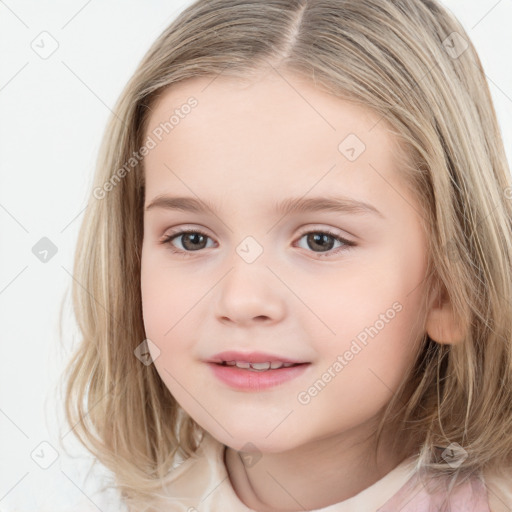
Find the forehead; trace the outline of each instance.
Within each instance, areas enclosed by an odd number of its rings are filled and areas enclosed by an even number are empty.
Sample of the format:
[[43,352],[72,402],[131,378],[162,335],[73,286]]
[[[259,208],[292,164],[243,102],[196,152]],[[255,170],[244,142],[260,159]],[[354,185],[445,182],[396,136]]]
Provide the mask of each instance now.
[[[221,76],[194,78],[172,85],[154,102],[145,135],[154,138],[156,145],[145,158],[147,196],[177,187],[189,194],[191,188],[203,197],[213,198],[213,187],[220,187],[225,192],[249,192],[264,195],[284,189],[301,196],[313,189],[318,195],[332,190],[333,186],[341,187],[343,192],[366,191],[367,197],[382,193],[383,179],[396,181],[396,167],[397,141],[384,120],[371,110],[334,96],[295,75],[273,71],[252,80]],[[397,194],[387,186],[387,195]],[[270,181],[274,188],[269,190]]]
[[[178,132],[177,124],[189,124],[196,122],[196,129],[202,121],[217,121],[216,125],[207,125],[210,136],[240,126],[248,127],[250,123],[255,129],[262,127],[271,132],[272,128],[268,121],[280,128],[287,127],[287,135],[295,128],[310,135],[314,131],[319,137],[323,135],[329,138],[336,133],[335,139],[347,131],[359,132],[359,136],[369,141],[383,137],[392,138],[385,121],[381,116],[362,105],[343,100],[295,74],[281,71],[270,71],[255,78],[216,76],[203,76],[185,80],[172,85],[163,90],[153,104],[147,125],[148,131],[169,120],[178,113],[181,121],[193,112],[192,120],[185,123],[177,123],[173,120],[173,136]],[[197,102],[191,113],[185,104],[193,97]],[[306,125],[297,124],[306,121]]]

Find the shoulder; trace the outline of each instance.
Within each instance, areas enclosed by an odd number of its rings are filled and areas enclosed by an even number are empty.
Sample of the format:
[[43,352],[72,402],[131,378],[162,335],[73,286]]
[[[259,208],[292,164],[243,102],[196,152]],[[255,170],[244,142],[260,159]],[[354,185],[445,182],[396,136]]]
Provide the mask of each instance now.
[[484,471],[484,481],[486,485],[490,510],[492,512],[512,512],[512,467]]

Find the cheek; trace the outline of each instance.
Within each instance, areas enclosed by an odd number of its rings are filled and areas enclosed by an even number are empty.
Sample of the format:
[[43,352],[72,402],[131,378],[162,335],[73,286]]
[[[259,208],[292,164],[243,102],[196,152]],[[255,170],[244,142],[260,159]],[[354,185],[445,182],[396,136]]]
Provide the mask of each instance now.
[[353,425],[367,420],[381,408],[387,404],[411,368],[416,356],[418,345],[414,339],[415,310],[395,301],[394,308],[375,309],[375,305],[367,304],[358,317],[346,315],[345,320],[340,317],[337,326],[337,337],[323,347],[318,344],[318,351],[322,350],[322,359],[314,376],[297,397],[297,404],[308,416],[321,417],[329,410],[331,416],[330,421],[332,425],[338,425],[353,421]]
[[143,245],[141,264],[141,295],[144,323],[147,336],[162,340],[170,338],[175,328],[173,326],[179,322],[199,299],[201,294],[196,286],[191,286],[190,274],[171,267],[165,257],[165,251],[145,249]]
[[190,361],[194,356],[195,343],[198,326],[197,310],[201,307],[201,302],[212,283],[208,284],[208,280],[194,280],[193,275],[185,270],[183,266],[171,267],[164,255],[148,254],[146,258],[143,251],[141,266],[141,293],[143,317],[146,337],[158,347],[156,358],[151,351],[155,367],[166,386],[179,402],[186,402],[188,394],[183,395],[183,390],[179,383],[184,383],[190,392],[201,392],[195,389],[195,382],[190,373]]
[[[421,282],[422,274],[420,266],[415,269],[405,254],[398,254],[391,248],[385,247],[377,253],[373,250],[370,257],[357,255],[357,261],[347,261],[345,265],[337,269],[315,273],[304,272],[290,280],[293,289],[302,300],[297,305],[297,311],[305,311],[297,317],[307,332],[316,332],[315,337],[323,344],[327,343],[331,346],[339,340],[344,342],[358,336],[364,339],[366,330],[376,323],[379,331],[388,329],[390,324],[401,325],[406,329],[411,320],[411,315],[416,316],[418,297],[411,291]],[[290,296],[291,301],[296,300]],[[287,294],[287,290],[282,291]]]
[[[422,334],[421,313],[421,300],[424,289],[421,285],[424,274],[424,263],[421,259],[414,261],[407,252],[400,251],[396,246],[382,249],[377,257],[361,265],[364,271],[348,271],[344,269],[329,279],[318,280],[315,290],[307,295],[308,286],[304,286],[304,302],[321,318],[323,326],[314,315],[306,315],[302,328],[307,332],[321,334],[315,336],[316,350],[321,356],[323,367],[319,369],[319,377],[335,363],[338,356],[345,356],[341,373],[334,372],[341,376],[335,379],[342,387],[356,385],[364,392],[375,385],[384,386],[377,376],[392,389],[397,386],[414,360]],[[386,387],[381,391],[386,394]]]
[[141,293],[143,317],[146,334],[151,340],[152,337],[159,338],[171,327],[170,308],[170,303],[172,300],[170,293],[164,293],[165,287],[162,282],[158,280],[156,270],[145,270],[143,269],[141,273]]

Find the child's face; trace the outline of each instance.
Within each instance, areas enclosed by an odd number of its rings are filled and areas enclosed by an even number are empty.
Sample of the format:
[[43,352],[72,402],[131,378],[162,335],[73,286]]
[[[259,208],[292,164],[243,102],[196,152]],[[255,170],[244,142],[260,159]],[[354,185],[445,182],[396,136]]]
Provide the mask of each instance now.
[[[320,91],[292,75],[271,73],[249,86],[225,77],[196,79],[173,86],[153,109],[147,133],[157,144],[146,157],[146,181],[141,286],[146,336],[160,351],[153,350],[154,363],[164,383],[184,409],[219,441],[238,450],[250,441],[262,451],[278,452],[331,436],[365,437],[376,414],[389,400],[411,366],[424,329],[421,308],[427,260],[426,239],[420,224],[419,208],[400,179],[395,159],[395,142],[378,116]],[[210,361],[222,351],[263,352],[306,363],[297,370],[275,369],[260,373],[245,369],[222,368]],[[309,199],[342,197],[371,204],[382,216],[370,211],[297,211],[282,216],[274,206],[291,198]],[[160,195],[206,201],[216,209],[217,214],[148,206]],[[239,388],[218,377],[236,373],[252,389]],[[163,238],[182,229],[192,229],[200,234],[179,236],[164,245]],[[328,231],[356,245],[348,247],[324,232]],[[268,384],[280,375],[289,379],[277,385]],[[192,95],[198,104],[190,108],[183,107]],[[161,127],[174,114],[168,133]]]

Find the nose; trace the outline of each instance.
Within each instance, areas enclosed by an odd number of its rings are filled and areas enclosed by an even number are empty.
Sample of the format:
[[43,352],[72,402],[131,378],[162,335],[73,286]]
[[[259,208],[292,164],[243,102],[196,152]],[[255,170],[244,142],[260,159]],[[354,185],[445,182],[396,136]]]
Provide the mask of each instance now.
[[215,307],[216,316],[220,321],[245,325],[262,322],[271,323],[279,322],[286,315],[285,287],[264,262],[247,263],[241,259],[233,262],[234,264],[216,288]]

